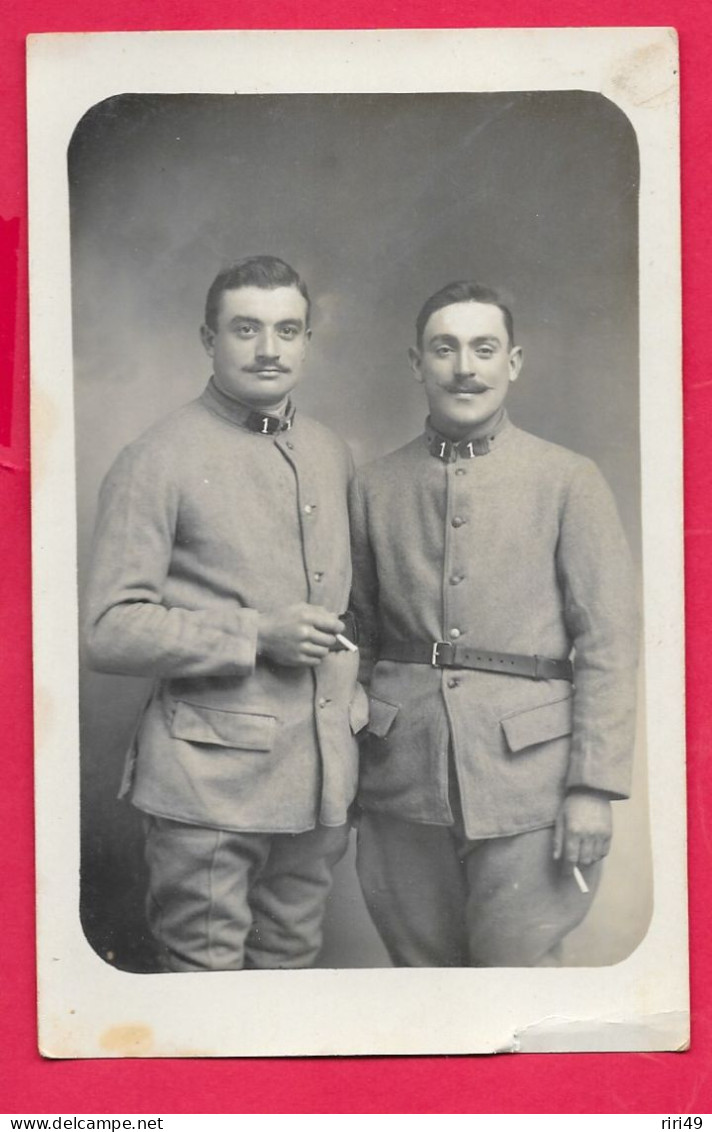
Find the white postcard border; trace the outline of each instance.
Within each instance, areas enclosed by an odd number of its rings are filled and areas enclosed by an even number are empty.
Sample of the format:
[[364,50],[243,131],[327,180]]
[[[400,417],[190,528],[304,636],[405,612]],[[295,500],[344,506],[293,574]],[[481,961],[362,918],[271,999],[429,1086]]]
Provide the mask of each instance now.
[[[467,1053],[519,1049],[683,1049],[688,1039],[685,829],[678,124],[677,42],[672,29],[559,29],[61,34],[29,37],[29,105],[34,617],[40,1050],[51,1057],[391,1054]],[[119,93],[216,93],[489,91],[598,90],[624,110],[636,130],[640,152],[641,414],[646,703],[655,897],[653,917],[645,939],[626,961],[606,968],[518,970],[333,970],[164,975],[133,974],[113,969],[90,949],[79,922],[79,810],[75,490],[67,144],[81,116],[100,100]]]

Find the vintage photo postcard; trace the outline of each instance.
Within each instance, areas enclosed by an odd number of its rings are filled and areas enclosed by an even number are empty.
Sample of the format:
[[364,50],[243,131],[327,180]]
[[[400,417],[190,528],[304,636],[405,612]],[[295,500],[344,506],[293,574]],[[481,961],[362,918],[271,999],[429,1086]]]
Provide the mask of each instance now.
[[677,41],[672,28],[36,35],[28,40],[39,1047],[50,1058],[432,1054],[685,1049],[689,1040],[685,842]]

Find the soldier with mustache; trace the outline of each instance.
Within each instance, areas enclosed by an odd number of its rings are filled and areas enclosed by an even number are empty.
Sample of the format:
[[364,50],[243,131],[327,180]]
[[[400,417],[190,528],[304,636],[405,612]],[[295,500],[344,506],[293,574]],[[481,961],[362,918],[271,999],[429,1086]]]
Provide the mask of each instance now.
[[427,299],[416,320],[416,346],[409,352],[413,373],[424,389],[430,410],[423,435],[360,471],[351,487],[353,606],[359,620],[363,681],[369,685],[370,719],[360,772],[359,875],[367,906],[395,965],[403,966],[534,966],[560,963],[562,941],[589,909],[611,841],[611,802],[629,795],[637,656],[636,596],[629,554],[610,490],[593,462],[514,427],[504,402],[523,365],[510,311],[496,292],[471,281],[450,284]]
[[356,682],[357,650],[340,647],[351,576],[346,492],[353,465],[346,446],[322,425],[295,412],[291,393],[299,381],[310,334],[310,302],[306,286],[294,269],[274,256],[253,256],[218,274],[208,292],[201,336],[214,372],[200,397],[159,422],[120,454],[102,487],[85,623],[88,662],[98,671],[153,677],[155,682],[129,754],[123,790],[145,815],[149,876],[148,915],[166,970],[183,971],[306,967],[313,963],[320,949],[322,922],[333,867],[347,848],[347,813],[356,786],[357,754],[354,732],[366,722],[366,697]]

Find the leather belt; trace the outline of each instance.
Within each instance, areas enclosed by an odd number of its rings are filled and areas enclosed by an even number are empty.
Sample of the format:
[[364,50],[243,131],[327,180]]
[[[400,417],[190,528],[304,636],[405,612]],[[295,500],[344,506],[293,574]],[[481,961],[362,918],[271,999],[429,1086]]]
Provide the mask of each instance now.
[[408,663],[427,664],[437,667],[473,669],[531,678],[536,680],[561,679],[574,682],[573,666],[570,661],[543,657],[506,653],[443,641],[431,642],[405,642],[394,641],[383,644],[378,659]]

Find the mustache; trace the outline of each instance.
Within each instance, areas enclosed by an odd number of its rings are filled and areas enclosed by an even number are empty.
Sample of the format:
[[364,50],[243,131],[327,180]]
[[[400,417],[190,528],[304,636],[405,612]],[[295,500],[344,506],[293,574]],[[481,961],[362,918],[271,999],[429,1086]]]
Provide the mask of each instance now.
[[256,363],[253,365],[241,367],[244,372],[255,374],[267,371],[285,374],[291,373],[291,369],[276,362],[266,362],[264,363]]
[[492,389],[492,386],[484,382],[470,379],[464,379],[462,380],[457,380],[447,383],[444,387],[446,391],[454,394],[461,393],[475,393],[484,392]]

